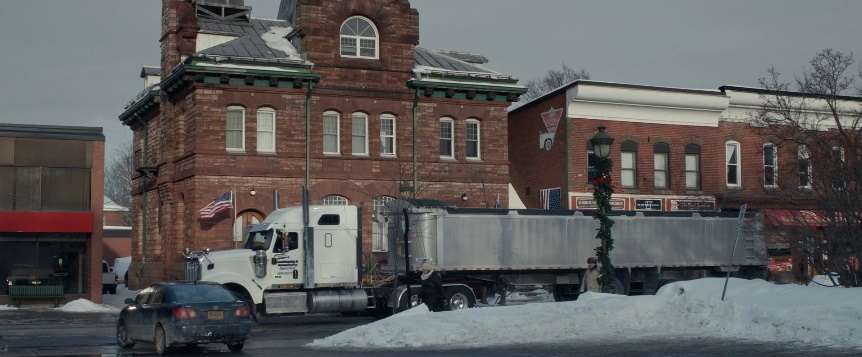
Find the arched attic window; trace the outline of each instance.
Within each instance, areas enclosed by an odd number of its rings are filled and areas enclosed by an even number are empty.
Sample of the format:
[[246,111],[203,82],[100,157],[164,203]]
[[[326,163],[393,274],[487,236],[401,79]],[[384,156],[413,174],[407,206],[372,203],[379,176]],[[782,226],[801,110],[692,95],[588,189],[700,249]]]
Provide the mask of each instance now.
[[358,16],[354,16],[346,20],[342,25],[340,31],[340,36],[341,56],[345,57],[371,59],[379,59],[379,44],[378,31],[372,22],[366,18]]

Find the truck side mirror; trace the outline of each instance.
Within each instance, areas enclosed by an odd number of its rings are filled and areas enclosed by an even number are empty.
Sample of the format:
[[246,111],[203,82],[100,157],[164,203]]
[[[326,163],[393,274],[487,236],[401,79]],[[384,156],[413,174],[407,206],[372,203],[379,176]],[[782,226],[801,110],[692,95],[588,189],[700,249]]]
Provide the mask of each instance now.
[[272,265],[277,265],[277,259],[278,258],[274,257],[270,259],[272,260],[271,261]]

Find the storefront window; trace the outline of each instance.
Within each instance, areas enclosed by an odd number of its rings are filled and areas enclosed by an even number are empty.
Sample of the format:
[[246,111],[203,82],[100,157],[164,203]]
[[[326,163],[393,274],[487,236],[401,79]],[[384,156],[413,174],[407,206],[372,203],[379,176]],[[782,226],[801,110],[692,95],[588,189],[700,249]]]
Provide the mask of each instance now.
[[0,288],[0,294],[8,294],[8,287],[12,285],[63,285],[65,294],[84,294],[87,283],[87,234],[47,234],[3,233],[0,237],[0,282],[4,282]]

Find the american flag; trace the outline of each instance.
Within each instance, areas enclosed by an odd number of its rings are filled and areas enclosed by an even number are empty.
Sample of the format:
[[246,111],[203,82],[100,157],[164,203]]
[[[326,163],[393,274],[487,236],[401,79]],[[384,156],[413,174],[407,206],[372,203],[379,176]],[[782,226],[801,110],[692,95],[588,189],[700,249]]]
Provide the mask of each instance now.
[[561,209],[561,188],[557,187],[558,188],[552,188],[544,189],[540,190],[541,204],[541,209]]
[[199,219],[211,219],[215,217],[219,214],[228,210],[232,208],[232,192],[229,191],[219,196],[213,201],[200,210],[200,215]]

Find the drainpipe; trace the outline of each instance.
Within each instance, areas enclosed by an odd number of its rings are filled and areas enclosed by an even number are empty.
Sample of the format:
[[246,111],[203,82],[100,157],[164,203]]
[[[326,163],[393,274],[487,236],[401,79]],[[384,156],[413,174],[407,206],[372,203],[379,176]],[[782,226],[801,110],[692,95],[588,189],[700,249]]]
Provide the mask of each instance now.
[[412,186],[412,198],[416,200],[417,186],[417,159],[416,154],[417,138],[417,134],[418,118],[417,111],[419,100],[419,90],[418,86],[415,90],[415,94],[412,109],[412,162],[413,173]]
[[[147,192],[146,192],[148,177],[146,173],[142,173],[140,184],[142,196],[142,231],[141,229],[142,237],[141,245],[142,263],[140,269],[139,276],[143,278],[144,266],[146,263],[146,253],[147,231],[148,231],[147,224]],[[148,163],[148,135],[149,137],[148,128],[148,123],[144,121],[135,113],[135,118],[143,125],[144,131],[144,140],[142,158],[142,164],[145,165]]]
[[312,91],[314,84],[312,81],[308,81],[308,86],[305,106],[306,108],[305,129],[305,155],[305,185],[306,189],[310,187],[310,119]]

